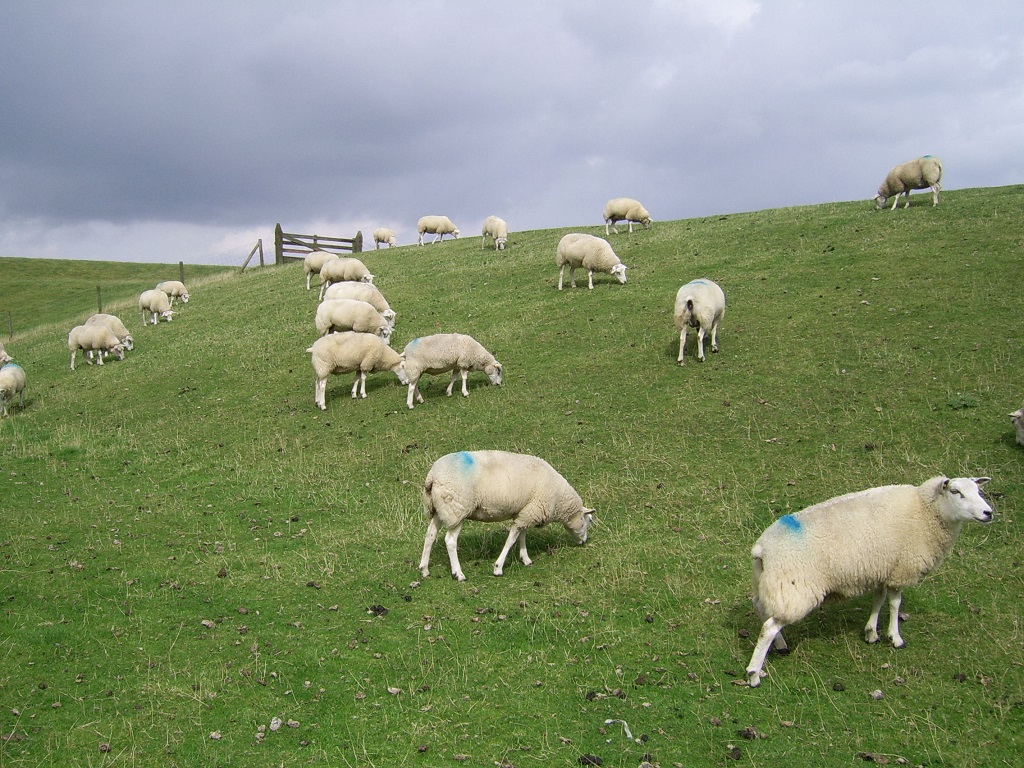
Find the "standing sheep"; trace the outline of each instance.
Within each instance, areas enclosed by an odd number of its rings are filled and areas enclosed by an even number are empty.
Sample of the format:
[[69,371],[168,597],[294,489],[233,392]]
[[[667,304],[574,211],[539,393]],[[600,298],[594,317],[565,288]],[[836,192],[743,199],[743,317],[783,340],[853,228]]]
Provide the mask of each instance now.
[[367,373],[386,370],[393,371],[403,385],[408,383],[405,368],[404,359],[380,338],[372,334],[347,331],[327,335],[317,340],[306,352],[312,354],[312,364],[316,374],[315,403],[321,410],[326,410],[325,395],[327,377],[331,374],[338,374],[356,371],[357,375],[351,393],[352,398],[360,397],[366,398],[365,380]]
[[315,325],[318,333],[323,336],[332,331],[354,331],[376,334],[388,343],[392,328],[390,322],[370,304],[364,301],[349,299],[331,299],[323,302],[318,306],[315,317]]
[[159,318],[164,318],[170,322],[174,313],[170,308],[170,300],[167,294],[160,290],[152,289],[143,292],[140,296],[139,301],[139,306],[142,313],[142,317],[144,326],[147,322],[146,312],[151,313],[151,321],[154,326],[158,323]]
[[397,242],[395,234],[391,229],[382,227],[374,230],[373,237],[375,245],[375,249],[379,249],[382,244],[387,244],[389,248],[396,246]]
[[561,237],[556,250],[556,264],[560,269],[558,290],[562,291],[565,269],[568,265],[571,287],[576,288],[574,272],[577,267],[585,267],[588,271],[588,287],[593,290],[593,275],[595,271],[612,274],[622,284],[627,283],[626,266],[622,264],[610,245],[606,240],[592,235],[579,233],[571,233]]
[[310,290],[310,281],[313,274],[319,275],[323,266],[327,261],[338,258],[338,254],[317,250],[311,252],[304,258],[303,265],[306,281],[306,285],[307,291]]
[[165,281],[157,284],[156,289],[162,291],[168,295],[172,306],[176,297],[180,297],[182,303],[188,303],[190,296],[184,284],[179,281]]
[[13,401],[14,397],[20,393],[20,407],[24,410],[24,391],[26,383],[25,371],[17,364],[9,362],[0,366],[0,409],[4,418],[8,416],[7,404]]
[[372,284],[374,277],[361,260],[353,257],[340,257],[326,261],[320,271],[322,283],[320,294],[320,300],[322,300],[327,289],[333,284],[350,281]]
[[[70,369],[75,371],[75,361],[77,350],[82,349],[87,362],[91,365],[94,359],[103,366],[103,352],[114,353],[119,360],[124,360],[125,345],[105,325],[95,324],[75,326],[69,333],[68,340],[68,349],[70,353]],[[89,352],[95,352],[95,356],[90,357]]]
[[324,301],[344,298],[365,301],[371,305],[387,319],[392,329],[395,327],[396,314],[390,307],[383,295],[377,287],[369,283],[341,282],[329,286],[324,295]]
[[632,235],[634,222],[642,224],[646,230],[651,227],[651,218],[649,213],[639,201],[629,198],[621,197],[609,200],[604,207],[603,216],[606,228],[606,237],[609,233],[609,227],[612,233],[619,234],[615,224],[620,220],[626,220],[629,226],[628,231]]
[[1018,444],[1024,446],[1024,407],[1010,414],[1011,421],[1016,430],[1016,440]]
[[437,235],[433,242],[435,243],[443,239],[444,234],[450,234],[457,240],[460,235],[460,231],[447,216],[430,215],[419,218],[417,227],[418,233],[418,245],[423,246],[423,234],[428,233]]
[[594,511],[585,507],[578,493],[549,463],[535,456],[492,450],[449,453],[435,461],[427,475],[422,492],[423,504],[428,523],[419,569],[423,578],[429,577],[429,558],[440,527],[447,529],[444,539],[449,556],[452,575],[461,582],[466,580],[457,555],[457,542],[463,522],[468,519],[484,522],[513,521],[507,540],[493,568],[494,576],[502,576],[505,558],[518,541],[520,558],[527,567],[532,564],[527,552],[525,538],[527,529],[542,526],[550,522],[561,522],[580,545],[586,543]]
[[805,617],[830,595],[853,597],[873,590],[874,602],[865,629],[866,642],[878,641],[878,618],[884,601],[890,606],[887,636],[896,648],[905,645],[898,628],[902,589],[914,585],[940,564],[953,545],[965,521],[991,522],[992,510],[981,495],[980,488],[989,478],[947,478],[939,475],[918,486],[892,485],[840,496],[780,518],[767,528],[752,548],[754,607],[763,624],[746,672],[750,687],[758,686],[770,645],[781,651],[789,649],[780,631]]
[[714,282],[707,279],[697,279],[682,286],[677,293],[674,311],[675,328],[680,332],[678,359],[679,366],[684,364],[684,351],[688,326],[697,328],[698,361],[705,362],[703,340],[706,332],[710,329],[711,337],[711,352],[718,353],[717,334],[718,326],[725,313],[726,301],[724,291]]
[[13,359],[6,351],[2,342],[0,342],[0,364],[11,362]]
[[133,338],[121,320],[116,315],[98,313],[91,316],[85,321],[84,325],[101,325],[107,327],[124,345],[127,351],[133,350],[134,344]]
[[905,208],[910,206],[909,198],[910,190],[931,188],[933,196],[933,207],[939,204],[941,186],[942,166],[938,158],[926,155],[897,166],[890,170],[875,196],[876,209],[882,209],[886,204],[888,197],[895,195],[892,211],[896,209],[901,195],[905,196]]
[[487,217],[483,223],[481,248],[485,247],[487,237],[492,237],[495,251],[506,249],[508,230],[507,223],[502,219],[493,215]]
[[447,396],[451,396],[455,383],[460,374],[462,379],[462,395],[468,397],[467,378],[469,371],[483,371],[494,385],[502,385],[502,365],[473,337],[463,334],[436,334],[414,339],[403,350],[408,381],[407,408],[412,409],[415,401],[422,403],[423,399],[418,389],[418,382],[424,373],[437,374],[451,371],[452,375],[446,391]]

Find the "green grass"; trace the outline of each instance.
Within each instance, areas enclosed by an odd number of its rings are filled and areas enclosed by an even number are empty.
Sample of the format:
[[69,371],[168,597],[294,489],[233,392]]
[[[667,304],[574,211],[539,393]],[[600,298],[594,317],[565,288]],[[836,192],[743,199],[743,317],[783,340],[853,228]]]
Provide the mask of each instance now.
[[[421,386],[426,402],[407,412],[404,390],[390,373],[371,376],[365,402],[349,399],[350,375],[329,381],[326,413],[315,408],[309,355],[316,299],[297,264],[210,279],[171,322],[143,328],[130,301],[123,316],[137,342],[125,361],[69,371],[64,336],[91,308],[40,306],[35,324],[5,344],[29,375],[27,406],[0,424],[0,493],[6,526],[0,537],[0,765],[570,766],[589,753],[608,766],[638,766],[645,755],[661,766],[861,764],[863,755],[926,766],[1014,766],[1024,745],[1020,539],[1014,519],[1022,456],[1006,414],[1021,404],[1019,268],[1024,227],[1024,186],[947,192],[936,210],[921,195],[907,211],[875,213],[866,201],[669,222],[611,239],[630,272],[625,287],[599,275],[594,290],[556,291],[555,243],[569,229],[512,233],[506,254],[480,249],[477,238],[363,254],[398,317],[394,346],[439,330],[472,333],[506,366],[503,388],[471,376],[471,398],[444,398],[444,376]],[[996,523],[966,528],[946,564],[904,596],[906,649],[866,645],[860,638],[870,599],[831,603],[788,631],[792,654],[769,658],[761,688],[739,686],[758,628],[749,600],[749,547],[773,518],[840,493],[892,482],[918,482],[936,474],[989,476]],[[444,546],[436,545],[429,580],[415,570],[425,532],[418,487],[434,459],[455,449],[529,451],[550,460],[599,513],[589,544],[579,549],[559,526],[530,532],[531,569],[510,557],[502,579],[489,574],[505,535],[502,527],[468,523],[459,541],[466,583],[449,580]],[[716,279],[729,296],[718,354],[678,368],[671,307],[678,285],[700,276]],[[636,743],[608,718],[627,720]],[[298,724],[270,731],[272,717]]]

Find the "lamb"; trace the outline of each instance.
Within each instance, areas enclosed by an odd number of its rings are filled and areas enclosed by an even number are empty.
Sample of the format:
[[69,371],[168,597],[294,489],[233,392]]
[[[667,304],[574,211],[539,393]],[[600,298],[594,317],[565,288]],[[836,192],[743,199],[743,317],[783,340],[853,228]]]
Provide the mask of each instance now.
[[487,236],[492,237],[495,250],[505,250],[507,243],[508,227],[506,222],[501,218],[492,215],[487,217],[483,223],[481,248],[485,248]]
[[571,233],[561,237],[556,250],[556,263],[560,270],[558,290],[562,290],[565,267],[568,266],[571,285],[575,289],[574,269],[582,266],[588,270],[588,287],[593,290],[593,275],[595,271],[612,274],[622,284],[627,283],[626,266],[622,264],[610,245],[606,240],[592,235],[579,233]]
[[460,235],[460,231],[447,216],[430,215],[419,218],[417,227],[418,231],[418,245],[423,246],[423,235],[426,233],[436,234],[434,243],[443,239],[444,234],[450,234],[457,240]]
[[1010,414],[1011,421],[1016,430],[1016,440],[1018,444],[1024,446],[1024,407]]
[[457,378],[461,372],[463,396],[468,397],[467,378],[469,371],[483,371],[494,385],[502,385],[502,365],[473,337],[462,334],[436,334],[413,339],[402,352],[406,362],[405,368],[408,379],[407,407],[412,410],[415,400],[422,403],[423,399],[418,389],[418,382],[424,373],[436,374],[451,371],[452,375],[445,394],[450,397]]
[[162,291],[153,289],[144,291],[140,296],[139,301],[139,306],[142,312],[143,323],[146,324],[147,320],[146,314],[148,311],[151,315],[151,321],[154,326],[158,323],[159,318],[164,318],[171,322],[174,313],[170,308],[170,299],[168,295]]
[[11,362],[13,359],[6,351],[2,342],[0,342],[0,364]]
[[609,200],[604,207],[603,216],[605,223],[607,237],[610,228],[612,233],[619,233],[615,225],[619,220],[627,220],[629,227],[628,232],[633,234],[633,222],[642,224],[646,230],[651,227],[651,217],[647,210],[635,199],[621,197]]
[[156,289],[162,291],[168,295],[172,306],[176,297],[180,297],[182,303],[188,303],[190,296],[185,286],[181,281],[165,281],[157,284]]
[[365,381],[367,373],[386,370],[393,371],[403,385],[408,383],[404,358],[387,345],[380,337],[372,334],[347,331],[327,335],[317,340],[306,352],[312,354],[312,364],[316,374],[315,403],[321,410],[326,410],[325,397],[327,375],[357,371],[356,379],[351,392],[352,399],[358,396],[366,399]]
[[690,282],[682,286],[677,293],[674,311],[675,326],[680,335],[677,363],[684,366],[684,351],[688,326],[697,328],[698,361],[705,362],[703,340],[706,332],[710,329],[711,337],[711,352],[718,353],[717,334],[718,326],[725,313],[726,305],[725,295],[720,286],[710,280],[701,278]]
[[116,315],[98,313],[91,316],[85,321],[84,325],[103,325],[110,329],[113,334],[124,344],[126,350],[131,351],[134,347],[133,337],[120,319]]
[[389,342],[392,329],[390,322],[370,304],[364,301],[349,299],[331,299],[323,302],[318,306],[315,317],[315,324],[318,333],[323,336],[332,331],[354,331],[374,334]]
[[24,410],[24,393],[26,378],[24,370],[19,365],[9,362],[0,366],[0,409],[4,418],[8,416],[7,402],[13,402],[14,397],[20,393],[20,407]]
[[374,230],[373,235],[375,245],[375,249],[379,249],[381,244],[387,244],[389,248],[396,246],[397,242],[395,234],[391,229],[382,227]]
[[803,618],[832,594],[850,598],[874,590],[874,604],[863,633],[870,644],[878,641],[878,617],[884,602],[889,601],[889,623],[886,635],[897,649],[905,644],[898,627],[902,589],[915,584],[942,562],[954,543],[965,521],[991,522],[992,510],[979,491],[990,478],[947,478],[939,475],[919,485],[891,485],[840,496],[782,517],[767,528],[752,548],[754,606],[763,624],[745,675],[751,688],[759,685],[770,645],[783,652],[789,649],[780,631]]
[[[68,340],[68,349],[70,353],[70,369],[75,371],[75,360],[78,349],[82,349],[88,363],[92,364],[93,360],[97,360],[99,365],[103,366],[103,352],[114,353],[120,361],[124,359],[125,346],[107,326],[99,324],[75,326],[69,333]],[[91,352],[99,353],[92,357],[88,354]]]
[[942,169],[940,160],[930,155],[925,155],[892,168],[879,188],[874,200],[877,209],[882,209],[886,204],[888,197],[895,195],[892,211],[896,209],[901,195],[905,196],[905,208],[910,206],[909,195],[911,190],[931,188],[933,196],[933,206],[938,206],[940,197]]
[[351,282],[342,282],[330,285],[324,294],[324,301],[345,298],[364,301],[370,304],[387,319],[393,330],[396,320],[396,314],[390,307],[380,290],[372,284]]
[[304,259],[303,266],[306,279],[306,285],[307,291],[310,290],[310,281],[313,274],[320,274],[321,269],[325,263],[329,260],[338,258],[338,254],[317,250],[309,253]]
[[348,281],[372,284],[374,277],[369,271],[363,262],[353,257],[339,257],[325,262],[320,271],[322,283],[320,295],[321,301],[327,288],[336,283]]
[[518,540],[520,558],[526,566],[533,564],[526,550],[525,535],[528,528],[542,526],[550,522],[561,522],[581,546],[586,542],[595,511],[584,506],[579,494],[549,463],[535,456],[495,450],[450,453],[436,460],[427,474],[422,492],[423,506],[429,520],[419,569],[423,578],[428,578],[431,550],[441,525],[447,529],[444,539],[449,556],[452,575],[460,582],[466,580],[457,555],[457,541],[463,522],[468,519],[486,522],[513,520],[509,535],[493,568],[494,576],[502,576],[505,558]]

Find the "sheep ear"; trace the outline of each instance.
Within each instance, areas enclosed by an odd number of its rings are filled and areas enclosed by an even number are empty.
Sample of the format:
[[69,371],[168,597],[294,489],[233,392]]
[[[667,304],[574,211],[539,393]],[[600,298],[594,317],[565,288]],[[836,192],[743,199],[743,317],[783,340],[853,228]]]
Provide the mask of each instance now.
[[992,479],[989,477],[976,477],[972,478],[977,485],[981,486],[985,484]]
[[950,479],[945,477],[941,485],[941,489],[944,491],[948,489],[950,483]]

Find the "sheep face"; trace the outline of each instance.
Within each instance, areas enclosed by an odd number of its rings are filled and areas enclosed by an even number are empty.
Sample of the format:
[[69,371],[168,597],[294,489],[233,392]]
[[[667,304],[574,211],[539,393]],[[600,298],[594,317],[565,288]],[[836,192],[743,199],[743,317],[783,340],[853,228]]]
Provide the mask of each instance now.
[[565,523],[566,529],[572,533],[577,544],[581,545],[585,544],[588,538],[589,529],[593,522],[593,517],[595,510],[584,508],[580,514]]
[[874,198],[876,210],[882,210],[886,205],[887,197],[880,194],[876,194]]
[[132,336],[129,334],[122,339],[125,349],[129,351],[133,350],[134,346],[134,341]]
[[627,281],[626,271],[627,267],[622,263],[616,265],[612,268],[611,273],[618,281],[621,284],[625,284]]
[[992,508],[983,498],[979,488],[992,478],[985,477],[977,478],[962,478],[946,479],[941,486],[941,494],[937,503],[942,517],[951,522],[957,522],[976,521],[982,523],[988,523],[992,521]]
[[406,371],[406,367],[404,358],[392,369],[402,385],[409,385],[409,378]]
[[1016,440],[1018,444],[1024,446],[1024,407],[1010,414],[1011,421],[1016,430]]
[[484,367],[484,371],[493,385],[501,385],[502,381],[503,369],[501,364],[497,362],[493,364],[489,364]]
[[[123,343],[119,343],[110,349],[110,352],[116,355],[119,360],[124,360],[125,354],[125,346]],[[102,362],[102,353],[100,358]]]

